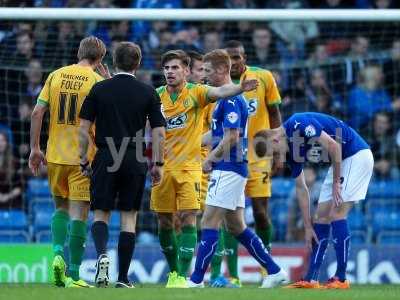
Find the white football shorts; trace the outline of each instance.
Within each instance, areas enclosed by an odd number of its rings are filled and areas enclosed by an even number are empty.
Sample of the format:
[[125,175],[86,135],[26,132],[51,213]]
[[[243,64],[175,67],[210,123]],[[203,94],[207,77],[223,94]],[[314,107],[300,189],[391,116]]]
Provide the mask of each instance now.
[[215,170],[211,172],[208,185],[208,189],[207,196],[205,204],[208,205],[227,209],[234,210],[238,207],[245,208],[245,197],[244,192],[247,180],[248,179],[232,171],[227,171]]
[[[374,159],[370,149],[364,149],[343,160],[341,165],[342,189],[341,194],[344,202],[357,202],[365,199],[370,181],[373,173]],[[333,169],[331,165],[329,169],[321,188],[320,194],[318,202],[320,203],[332,200]]]

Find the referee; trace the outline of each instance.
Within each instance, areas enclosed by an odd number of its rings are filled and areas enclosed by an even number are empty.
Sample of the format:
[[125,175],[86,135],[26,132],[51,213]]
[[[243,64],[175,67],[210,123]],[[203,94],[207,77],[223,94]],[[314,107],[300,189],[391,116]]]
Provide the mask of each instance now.
[[[121,230],[118,243],[118,257],[119,273],[116,287],[134,287],[128,280],[128,270],[134,252],[136,219],[138,210],[140,209],[147,168],[146,160],[144,156],[144,130],[148,119],[152,129],[153,165],[151,170],[152,184],[156,185],[160,183],[162,175],[163,157],[165,133],[165,121],[161,111],[160,98],[152,87],[138,81],[134,75],[141,61],[141,50],[136,44],[129,42],[123,42],[118,45],[113,54],[113,61],[117,72],[113,78],[96,83],[83,103],[80,113],[80,140],[81,170],[83,174],[87,176],[91,175],[91,206],[94,211],[94,222],[91,229],[98,257],[96,268],[95,282],[98,287],[106,287],[109,281],[108,274],[109,259],[106,254],[108,235],[108,224],[111,210],[115,208],[119,210],[121,215]],[[87,153],[89,138],[89,128],[95,122],[95,143],[98,150],[90,168]]]

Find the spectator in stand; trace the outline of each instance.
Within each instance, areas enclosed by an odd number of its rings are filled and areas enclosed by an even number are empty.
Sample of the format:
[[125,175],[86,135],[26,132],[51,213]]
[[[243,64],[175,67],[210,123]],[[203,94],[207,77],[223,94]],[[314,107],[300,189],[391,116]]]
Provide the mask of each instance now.
[[9,142],[7,133],[1,131],[0,134],[0,209],[23,208],[22,195],[23,188],[22,186],[23,184],[22,179],[18,172],[17,163],[13,156],[12,151],[12,146]]
[[[289,200],[288,215],[288,219],[286,237],[286,242],[300,242],[304,240],[304,225],[296,195],[295,189],[294,187],[290,194]],[[307,187],[309,191],[310,197],[310,202],[311,216],[315,215],[314,214],[315,208],[318,203],[319,193],[320,195],[321,182],[317,180],[317,172],[312,166],[308,166],[304,168],[304,173]]]
[[224,33],[228,40],[229,39],[234,38],[235,40],[239,40],[243,44],[245,49],[249,49],[248,52],[251,49],[253,41],[252,42],[252,37],[254,29],[254,24],[248,21],[239,21],[237,22],[229,22],[227,23],[225,28]]
[[32,59],[29,63],[27,69],[25,70],[25,74],[27,81],[26,91],[26,95],[31,98],[31,102],[33,103],[37,98],[43,86],[42,83],[43,76],[43,72],[42,65],[40,61],[36,59]]
[[389,113],[383,111],[375,114],[371,123],[371,125],[365,128],[363,133],[374,155],[374,171],[375,177],[383,179],[395,179],[399,178],[399,171],[396,160],[398,156],[395,138],[393,132],[391,116]]
[[[307,42],[312,39],[318,37],[319,33],[317,23],[313,21],[273,21],[269,24],[271,29],[279,39],[277,46],[279,52],[280,52],[283,62],[290,64],[305,57],[305,47]],[[273,8],[290,9],[308,8],[308,4],[307,1],[301,0],[284,0],[282,1],[270,1],[269,7]]]
[[268,68],[272,65],[278,64],[280,62],[280,58],[278,53],[276,47],[275,41],[269,28],[265,26],[259,26],[254,29],[252,35],[252,43],[251,47],[248,51],[249,55],[248,56],[247,61],[249,65],[254,66],[265,68]]
[[400,99],[400,39],[398,39],[393,41],[391,49],[391,55],[388,61],[384,63],[383,67],[385,78],[385,85],[393,99],[396,100]]
[[328,114],[337,114],[333,113],[340,110],[342,101],[341,97],[332,90],[329,86],[325,70],[321,68],[311,70],[310,81],[310,85],[306,89],[305,94],[306,92],[307,97],[316,107],[318,112],[324,112]]
[[369,46],[370,42],[368,38],[364,36],[360,35],[354,38],[351,43],[349,51],[345,60],[345,66],[344,64],[345,73],[343,74],[345,77],[345,82],[348,87],[352,86],[356,83],[360,70],[364,68],[368,63]]
[[391,111],[399,104],[396,102],[392,103],[389,95],[383,86],[383,74],[380,66],[369,66],[361,70],[358,85],[351,90],[347,103],[347,111],[349,120],[348,124],[355,129],[359,130],[364,126],[372,119],[374,114],[379,111]]
[[13,119],[11,122],[11,128],[13,133],[13,137],[14,151],[16,157],[20,159],[20,161],[27,170],[28,172],[27,160],[29,157],[29,146],[30,138],[29,134],[30,128],[30,120],[31,114],[33,110],[33,104],[31,99],[32,98],[28,97],[21,101],[18,107],[18,117]]
[[309,66],[313,67],[313,66],[326,64],[329,60],[329,53],[328,53],[326,45],[320,42],[316,42],[313,46],[312,50],[310,54],[307,62]]
[[34,48],[35,44],[32,33],[27,31],[23,31],[18,33],[16,37],[16,52],[11,55],[11,57],[5,57],[3,58],[7,64],[11,65],[24,67],[27,66],[29,61],[35,57],[35,50]]
[[248,0],[225,0],[225,5],[224,3],[225,8],[232,9],[246,9],[255,8],[254,1]]
[[76,60],[75,49],[78,47],[81,37],[79,33],[75,32],[75,28],[71,22],[63,21],[57,23],[51,34],[50,32],[47,38],[47,42],[45,48],[45,54],[43,58],[44,65],[47,67],[55,68],[66,65],[69,65],[77,61]]
[[286,120],[290,115],[296,112],[300,112],[315,111],[316,109],[314,104],[307,98],[306,92],[306,77],[303,69],[293,69],[290,75],[290,82],[289,89],[282,91],[282,111],[281,109],[283,115],[282,120]]
[[220,49],[222,45],[222,41],[221,34],[217,31],[211,30],[206,32],[205,32],[203,36],[203,52],[206,53],[216,49]]
[[[151,0],[153,1],[145,0],[132,0],[131,8],[137,8],[141,9],[150,8],[177,9],[182,8],[182,0]],[[151,22],[140,21],[132,22],[132,35],[131,40],[139,42],[144,38],[145,38],[147,34],[150,30]],[[175,29],[177,29],[180,27],[180,23],[175,23],[171,26]]]

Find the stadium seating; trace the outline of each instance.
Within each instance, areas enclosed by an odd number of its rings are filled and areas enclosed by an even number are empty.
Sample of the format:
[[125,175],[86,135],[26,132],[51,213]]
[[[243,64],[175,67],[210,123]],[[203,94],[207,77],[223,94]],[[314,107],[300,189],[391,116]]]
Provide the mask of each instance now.
[[49,236],[50,228],[51,225],[52,211],[43,210],[41,211],[36,211],[34,216],[33,219],[33,235],[35,236],[35,240],[41,242],[47,242],[49,238],[45,238],[45,236]]
[[382,199],[399,199],[400,197],[400,193],[399,184],[398,180],[376,180],[371,182],[369,186],[367,198]]
[[283,200],[275,201],[271,201],[270,204],[270,213],[275,232],[275,240],[282,241],[285,239],[286,232],[288,219],[288,205],[287,200]]
[[28,223],[26,216],[24,212],[20,210],[5,210],[7,211],[2,210],[0,213],[0,242],[9,243],[20,243],[29,242]]
[[369,242],[368,234],[366,231],[360,230],[354,230],[356,231],[351,231],[351,244],[356,245],[364,244],[368,242]]
[[400,243],[400,232],[398,231],[392,232],[394,231],[383,231],[378,234],[377,241],[379,244],[392,245],[399,245]]
[[377,236],[380,232],[385,231],[399,231],[400,229],[400,212],[397,210],[393,210],[387,207],[382,207],[379,209],[377,209],[373,211],[371,215],[372,219],[371,218],[372,229],[374,236]]
[[272,190],[272,198],[277,199],[287,199],[292,191],[294,187],[294,182],[291,178],[287,178],[280,177],[276,178],[272,178],[272,186],[274,187]]

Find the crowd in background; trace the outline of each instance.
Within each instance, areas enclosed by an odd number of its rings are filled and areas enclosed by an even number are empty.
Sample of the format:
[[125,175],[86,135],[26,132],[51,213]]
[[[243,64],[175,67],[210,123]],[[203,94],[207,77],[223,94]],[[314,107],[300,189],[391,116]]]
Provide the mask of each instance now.
[[[99,37],[107,44],[108,52],[104,61],[112,69],[111,53],[117,43],[124,40],[134,41],[141,46],[143,53],[142,67],[137,77],[157,87],[164,83],[160,67],[160,54],[171,49],[197,50],[202,53],[222,47],[227,40],[234,39],[240,40],[245,46],[248,65],[266,68],[272,71],[280,90],[282,98],[281,111],[285,120],[292,112],[315,111],[331,114],[340,117],[361,133],[370,145],[375,157],[375,180],[392,180],[400,178],[400,25],[392,22],[372,23],[339,23],[302,21],[253,23],[247,21],[231,22],[165,22],[160,15],[160,21],[153,22],[131,21],[103,22],[69,22],[65,21],[55,22],[42,21],[32,22],[0,22],[0,208],[23,208],[24,185],[30,177],[28,167],[30,114],[48,73],[61,66],[75,63],[77,48],[82,37],[92,34]],[[319,1],[293,0],[271,1],[227,0],[213,1],[197,0],[145,0],[123,1],[99,0],[95,1],[34,0],[30,1],[0,1],[4,6],[128,8],[334,8],[394,8],[399,6],[399,1],[381,0],[329,0]],[[320,170],[310,169],[308,178],[313,184],[318,181]],[[42,148],[46,146],[46,126],[43,127]]]

